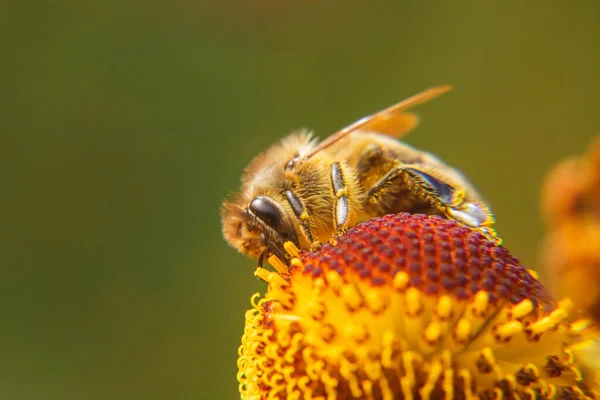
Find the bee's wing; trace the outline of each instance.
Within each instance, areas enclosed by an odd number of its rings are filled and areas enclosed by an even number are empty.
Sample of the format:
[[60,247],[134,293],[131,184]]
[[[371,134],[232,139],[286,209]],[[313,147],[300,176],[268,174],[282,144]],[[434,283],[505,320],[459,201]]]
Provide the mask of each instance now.
[[397,138],[402,137],[417,126],[420,120],[418,116],[409,112],[393,113],[394,112],[368,117],[360,126],[350,129],[346,128],[350,133],[357,130],[375,132]]
[[388,135],[397,138],[402,136],[411,130],[418,124],[419,120],[417,116],[405,111],[419,104],[426,102],[451,90],[451,85],[440,85],[435,87],[428,89],[374,114],[361,119],[333,134],[323,141],[303,158],[308,158],[343,138],[353,132],[358,131],[373,131]]

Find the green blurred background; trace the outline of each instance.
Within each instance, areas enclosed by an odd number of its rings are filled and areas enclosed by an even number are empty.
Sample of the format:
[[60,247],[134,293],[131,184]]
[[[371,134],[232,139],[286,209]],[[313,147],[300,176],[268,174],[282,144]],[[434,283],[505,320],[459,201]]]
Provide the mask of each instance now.
[[543,226],[538,209],[538,194],[544,174],[558,159],[581,152],[600,127],[600,3],[596,1],[562,2],[556,1],[452,2],[248,0],[207,1],[47,1],[35,3],[5,1],[0,4],[0,94],[2,213],[0,247],[0,399],[231,399],[237,397],[236,354],[251,293],[265,289],[253,276],[254,263],[229,248],[221,238],[219,208],[221,200],[238,186],[241,171],[253,156],[294,128],[309,126],[323,135],[434,84],[454,83],[455,91],[418,109],[424,124],[406,141],[432,152],[465,172],[492,203],[506,245],[529,266],[535,266]]

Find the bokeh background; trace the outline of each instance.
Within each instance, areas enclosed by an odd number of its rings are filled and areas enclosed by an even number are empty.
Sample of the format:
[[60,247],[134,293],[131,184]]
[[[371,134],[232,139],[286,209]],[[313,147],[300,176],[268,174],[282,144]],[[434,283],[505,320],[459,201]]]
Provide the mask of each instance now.
[[0,399],[231,399],[237,396],[236,354],[251,293],[265,289],[253,276],[254,263],[230,249],[221,237],[219,207],[225,195],[237,188],[241,171],[252,157],[296,127],[311,127],[323,136],[355,120],[437,83],[453,83],[454,91],[417,109],[424,122],[406,141],[434,153],[465,172],[489,200],[497,216],[497,227],[507,246],[528,265],[534,267],[543,230],[538,195],[545,172],[559,159],[581,152],[600,128],[600,3],[596,1],[561,2],[557,1],[450,2],[268,0],[62,1],[0,3],[0,175],[1,179],[0,296]]

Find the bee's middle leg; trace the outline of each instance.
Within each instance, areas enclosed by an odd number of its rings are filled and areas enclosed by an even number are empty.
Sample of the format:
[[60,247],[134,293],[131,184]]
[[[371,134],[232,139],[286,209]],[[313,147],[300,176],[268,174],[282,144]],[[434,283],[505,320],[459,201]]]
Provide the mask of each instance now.
[[464,202],[464,192],[438,179],[423,171],[416,165],[399,165],[391,169],[370,188],[367,192],[368,200],[375,201],[385,195],[394,183],[399,183],[404,186],[418,199],[426,203],[446,216],[449,208],[459,207]]
[[461,188],[457,188],[437,177],[433,176],[428,169],[416,164],[396,166],[387,172],[367,193],[369,201],[375,201],[385,193],[393,182],[402,182],[416,198],[428,204],[447,218],[458,221],[466,225],[479,228],[493,232],[493,230],[486,228],[494,222],[491,212],[483,203],[466,201],[466,192]]

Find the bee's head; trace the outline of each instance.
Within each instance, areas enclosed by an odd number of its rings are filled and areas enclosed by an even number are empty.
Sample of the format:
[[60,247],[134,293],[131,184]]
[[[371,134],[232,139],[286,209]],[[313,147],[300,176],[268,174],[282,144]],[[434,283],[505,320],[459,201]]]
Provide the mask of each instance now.
[[231,200],[225,202],[221,210],[224,238],[234,247],[242,253],[256,259],[267,253],[274,254],[281,258],[281,254],[286,254],[283,250],[283,244],[287,241],[291,241],[298,246],[297,232],[294,223],[295,219],[294,212],[285,195],[287,176],[286,163],[293,165],[288,160],[297,160],[299,156],[310,150],[316,143],[309,132],[302,130],[292,134],[259,155],[248,165],[242,177],[242,185],[237,195]]
[[245,206],[241,206],[239,202],[225,202],[221,211],[224,237],[232,246],[242,253],[257,259],[266,252],[277,255],[281,258],[281,254],[285,254],[283,250],[283,244],[288,241],[298,244],[295,228],[286,209],[274,198],[263,194],[252,199]]

